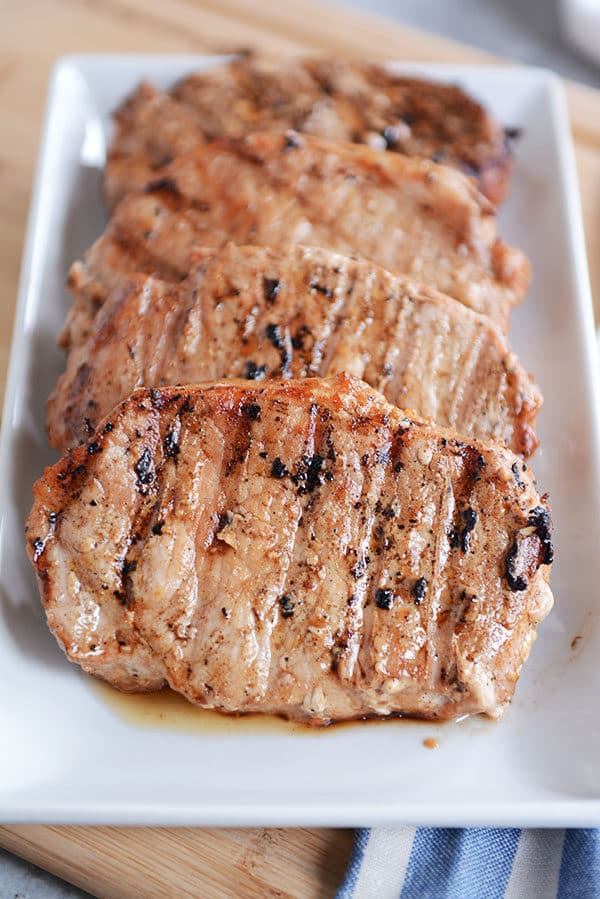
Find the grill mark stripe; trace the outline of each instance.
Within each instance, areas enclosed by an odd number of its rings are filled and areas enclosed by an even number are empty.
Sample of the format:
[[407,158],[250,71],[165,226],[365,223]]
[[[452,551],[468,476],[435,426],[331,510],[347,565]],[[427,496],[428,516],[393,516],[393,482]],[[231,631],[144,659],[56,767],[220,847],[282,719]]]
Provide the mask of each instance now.
[[[128,537],[128,547],[125,557],[127,563],[138,565],[143,558],[144,549],[152,533],[151,528],[156,522],[156,514],[153,509],[154,505],[160,501],[165,489],[165,484],[162,472],[165,461],[162,448],[161,427],[164,423],[164,413],[152,408],[148,413],[153,429],[144,431],[143,445],[150,450],[155,474],[146,496],[142,496],[139,491],[135,491],[138,504],[136,513],[131,519],[131,525]],[[130,600],[130,579],[122,578],[122,587]],[[152,433],[152,441],[148,440],[148,433]],[[134,534],[140,539],[133,542]]]
[[350,282],[351,293],[346,292],[348,299],[343,315],[338,319],[336,335],[336,339],[329,351],[328,358],[331,372],[350,371],[356,376],[363,378],[371,363],[373,353],[378,353],[381,334],[377,332],[380,327],[380,295],[382,291],[379,270],[373,266],[360,267],[353,263],[350,275]]
[[[171,370],[178,374],[177,380],[181,380],[181,362],[189,354],[183,349],[187,338],[186,330],[191,329],[196,343],[199,347],[206,342],[209,332],[206,311],[206,300],[203,288],[206,270],[212,260],[207,260],[203,266],[196,269],[193,287],[188,286],[180,288],[179,295],[183,301],[177,328],[173,335],[170,352],[164,367],[164,378],[167,385],[172,379]],[[215,374],[207,368],[205,376],[206,380],[214,378]],[[205,354],[195,354],[194,361],[197,365],[199,355],[205,364],[206,359]],[[194,317],[197,313],[197,323],[194,322]]]
[[[280,675],[288,669],[286,659],[292,659],[298,652],[302,653],[310,642],[310,636],[305,627],[306,619],[312,611],[308,604],[304,606],[295,602],[299,583],[305,573],[304,565],[310,544],[308,537],[311,525],[311,516],[304,510],[314,494],[308,494],[307,502],[300,502],[302,510],[296,521],[288,556],[288,561],[280,586],[280,596],[290,596],[294,606],[293,616],[289,619],[280,618],[279,627],[274,630],[274,637],[280,642],[273,649],[269,674],[269,688],[272,696],[282,690]],[[287,428],[290,436],[281,439],[280,453],[291,476],[293,458],[312,457],[319,451],[318,416],[315,407],[310,407],[308,414],[301,410],[301,421],[302,429],[299,433],[297,416],[292,421],[292,427]],[[295,673],[293,685],[288,687],[298,703],[304,699],[308,685],[298,682]],[[297,493],[297,488],[287,476],[284,487]],[[293,672],[297,666],[292,663],[289,667]]]
[[[364,672],[368,671],[370,657],[372,650],[369,644],[369,636],[372,624],[372,611],[371,597],[373,585],[373,576],[368,565],[364,577],[356,580],[352,588],[357,600],[346,617],[351,626],[356,628],[358,638],[353,649],[351,662],[347,667],[347,678],[360,688]],[[361,522],[354,542],[358,551],[355,560],[368,557],[373,561],[373,528],[376,518],[375,507],[381,495],[385,473],[382,466],[372,466],[365,470],[360,498],[366,519],[364,526]]]
[[[261,681],[260,670],[256,671],[251,661],[246,681],[248,687],[254,687],[259,695],[264,697],[267,687],[271,662],[271,641],[260,634],[262,624],[256,608],[253,604],[249,610],[251,614],[248,617],[252,637],[266,654],[268,659],[266,669]],[[232,510],[244,509],[245,480],[253,474],[249,469],[249,460],[252,454],[252,446],[250,444],[243,460],[236,468],[234,475],[226,479],[226,492],[225,509]],[[223,576],[218,588],[218,594],[224,597],[232,597],[232,592],[230,580],[231,574],[231,565],[225,562],[222,567],[221,572]],[[245,424],[243,414],[237,417],[239,440],[246,427],[251,427],[253,436],[252,443],[256,438],[255,430],[260,429],[260,424],[255,425]],[[237,605],[246,605],[249,601],[249,594],[241,590]],[[247,578],[251,583],[254,577],[251,573]],[[198,575],[201,583],[202,572],[198,570]],[[218,604],[215,597],[211,605]],[[258,657],[259,663],[261,654],[259,649]],[[268,621],[263,624],[268,628]],[[257,675],[256,684],[254,676]],[[223,483],[221,474],[220,482]]]
[[[228,595],[227,571],[218,567],[218,563],[209,561],[206,552],[214,544],[216,524],[214,520],[214,511],[230,505],[229,491],[237,489],[238,478],[226,475],[231,458],[231,448],[239,446],[245,430],[243,416],[235,416],[222,409],[211,407],[210,396],[204,409],[208,423],[202,437],[202,444],[205,448],[207,473],[211,476],[210,468],[215,462],[209,450],[214,448],[216,434],[219,438],[218,472],[213,474],[213,485],[217,488],[212,496],[202,496],[202,508],[198,520],[204,520],[204,528],[199,527],[195,536],[196,550],[194,562],[180,591],[184,595],[186,585],[192,581],[196,601],[188,604],[195,608],[195,620],[198,632],[194,640],[195,653],[198,659],[197,669],[194,673],[195,682],[202,680],[206,683],[210,682],[212,672],[219,664],[218,646],[213,646],[213,631],[208,629],[212,614],[219,597]],[[180,664],[177,670],[179,682],[176,687],[184,693],[188,688],[193,692],[185,666]],[[170,646],[169,651],[175,657],[178,650],[176,646]],[[173,489],[177,489],[176,475],[173,470]],[[201,666],[200,659],[207,659],[207,664]],[[223,427],[223,412],[227,418]]]
[[459,421],[459,411],[464,405],[466,397],[466,386],[477,383],[474,379],[474,372],[480,360],[482,349],[482,336],[480,330],[474,327],[468,344],[469,349],[462,357],[455,371],[454,388],[449,394],[451,398],[449,408],[449,421],[453,423]]
[[451,458],[445,456],[440,459],[440,464],[445,476],[446,488],[441,495],[437,510],[437,516],[432,525],[435,543],[435,549],[430,577],[431,581],[427,591],[426,600],[428,669],[427,673],[430,689],[436,691],[439,681],[442,662],[446,663],[448,656],[445,644],[447,627],[442,627],[439,616],[447,610],[443,603],[444,591],[448,602],[452,601],[446,586],[452,583],[452,559],[448,545],[447,534],[450,528],[457,503],[457,499],[452,481]]
[[340,269],[334,293],[336,297],[343,296],[342,304],[331,305],[327,323],[327,337],[325,341],[325,351],[322,355],[320,361],[312,360],[311,371],[322,377],[335,370],[334,364],[337,352],[344,335],[344,325],[352,314],[353,307],[358,303],[356,288],[359,281],[356,265],[350,260],[342,256],[338,256],[336,260]]
[[[390,322],[385,314],[386,308],[379,310],[379,305],[375,306],[375,314],[379,314],[381,321],[380,329],[381,339],[378,343],[382,350],[381,355],[374,363],[378,366],[379,372],[373,371],[373,376],[378,378],[379,387],[389,401],[395,403],[405,379],[404,365],[400,348],[404,346],[412,327],[412,318],[414,311],[401,284],[394,279],[393,290],[387,292],[391,298],[386,305],[391,308],[392,315]],[[392,366],[392,375],[386,375],[384,369],[385,364]]]
[[[515,415],[508,409],[505,396],[507,387],[506,378],[494,351],[489,345],[489,339],[479,330],[479,355],[472,363],[468,381],[463,381],[462,402],[456,409],[456,421],[464,422],[464,433],[480,433],[484,424],[487,432],[494,439],[501,443],[509,441],[515,429]],[[494,361],[493,367],[489,364],[486,351],[486,343],[489,348],[489,355]],[[500,429],[492,427],[494,422],[500,423]]]
[[[420,303],[412,303],[407,297],[405,292],[401,290],[401,294],[396,301],[397,307],[394,325],[390,332],[389,342],[391,347],[405,350],[394,353],[394,374],[384,392],[389,401],[403,408],[405,394],[402,389],[406,381],[410,382],[413,369],[419,370],[423,364],[419,346],[423,342],[417,340],[419,332]],[[417,374],[414,380],[413,390],[417,388],[421,377]]]
[[[363,626],[361,630],[361,643],[357,656],[358,671],[356,675],[361,677],[366,671],[368,679],[370,670],[376,670],[377,662],[371,641],[371,637],[376,606],[373,600],[376,578],[380,570],[379,565],[375,564],[367,571],[362,599],[363,619]],[[364,555],[368,555],[373,562],[376,557],[374,550],[377,540],[374,534],[374,528],[377,517],[375,510],[383,495],[386,477],[390,469],[390,463],[370,465],[368,470],[370,475],[369,492],[367,496],[370,513],[366,522],[361,550]],[[379,435],[378,448],[388,451],[392,444],[392,436],[388,428],[382,428],[383,433]],[[367,506],[365,501],[362,506]]]

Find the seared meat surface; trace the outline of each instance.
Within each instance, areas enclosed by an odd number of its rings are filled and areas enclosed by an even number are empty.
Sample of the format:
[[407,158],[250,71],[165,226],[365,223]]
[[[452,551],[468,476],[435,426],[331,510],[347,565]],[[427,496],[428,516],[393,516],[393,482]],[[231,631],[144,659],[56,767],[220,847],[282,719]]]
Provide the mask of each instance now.
[[218,141],[199,147],[193,155],[181,157],[163,169],[162,178],[148,186],[147,192],[128,195],[115,210],[104,239],[117,244],[125,258],[136,259],[136,268],[171,280],[187,276],[194,246],[218,247],[230,241],[240,244],[273,245],[280,243],[302,243],[366,257],[395,273],[405,274],[444,292],[478,312],[487,314],[506,330],[511,307],[523,298],[529,283],[529,264],[521,252],[507,246],[497,237],[495,212],[471,181],[453,169],[420,159],[375,151],[365,146],[327,142],[315,137],[291,133],[255,133],[237,141]]
[[[95,320],[92,315],[72,344],[67,366],[48,403],[48,427],[51,444],[63,449],[84,440],[113,407],[139,385],[188,384],[227,377],[266,378],[297,378],[346,372],[361,378],[383,393],[389,401],[470,436],[501,441],[517,452],[529,455],[537,446],[533,424],[542,399],[497,328],[488,320],[451,299],[405,278],[394,276],[372,264],[313,247],[241,247],[230,244],[220,251],[199,250],[197,264],[187,279],[179,285],[144,276],[116,277]],[[79,266],[73,281],[83,298],[74,308],[85,310],[93,275],[85,279],[86,266]]]
[[231,712],[272,712],[317,723],[369,715],[409,714],[439,719],[481,711],[497,717],[512,696],[519,671],[552,600],[547,583],[552,559],[549,516],[528,469],[515,455],[493,444],[472,442],[399,410],[366,385],[348,377],[251,383],[235,381],[191,387],[136,390],[84,442],[47,471],[34,487],[35,501],[28,522],[27,547],[38,577],[48,623],[71,660],[126,690],[158,687],[164,679],[194,703]]
[[273,60],[263,56],[247,55],[213,69],[184,78],[170,93],[160,92],[145,82],[115,113],[117,132],[110,150],[106,172],[106,193],[111,205],[133,188],[139,188],[176,157],[192,152],[202,143],[219,137],[241,137],[255,130],[285,131],[290,128],[332,140],[355,142],[448,164],[475,178],[481,191],[495,204],[504,200],[511,168],[510,152],[504,130],[475,100],[458,87],[392,74],[379,66],[344,60],[318,59]]

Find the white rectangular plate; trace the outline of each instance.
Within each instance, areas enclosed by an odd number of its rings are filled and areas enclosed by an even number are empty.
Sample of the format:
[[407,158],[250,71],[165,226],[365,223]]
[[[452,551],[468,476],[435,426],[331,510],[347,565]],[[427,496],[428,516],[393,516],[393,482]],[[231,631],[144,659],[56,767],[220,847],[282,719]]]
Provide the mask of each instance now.
[[[145,76],[164,87],[191,70],[212,65],[216,59],[188,56],[82,56],[63,59],[54,70],[25,253],[0,445],[1,574],[0,637],[0,818],[4,821],[174,825],[373,825],[386,822],[448,826],[487,825],[600,825],[600,526],[598,395],[592,315],[576,177],[568,122],[560,84],[554,76],[536,69],[430,65],[418,69],[430,77],[459,82],[483,100],[504,123],[525,128],[517,147],[511,195],[501,215],[501,235],[530,254],[535,274],[531,295],[513,317],[512,340],[526,367],[534,371],[547,399],[538,424],[542,447],[534,462],[541,491],[549,490],[556,528],[555,609],[543,627],[519,684],[514,704],[500,723],[474,719],[440,726],[402,721],[355,725],[304,734],[284,727],[262,730],[234,720],[229,727],[198,733],[137,725],[117,714],[88,679],[66,661],[46,627],[34,580],[23,549],[23,523],[31,503],[31,484],[53,458],[44,433],[45,400],[64,361],[54,342],[69,304],[63,285],[68,266],[99,234],[106,219],[99,187],[112,108]],[[439,740],[437,752],[422,746],[427,736]]]

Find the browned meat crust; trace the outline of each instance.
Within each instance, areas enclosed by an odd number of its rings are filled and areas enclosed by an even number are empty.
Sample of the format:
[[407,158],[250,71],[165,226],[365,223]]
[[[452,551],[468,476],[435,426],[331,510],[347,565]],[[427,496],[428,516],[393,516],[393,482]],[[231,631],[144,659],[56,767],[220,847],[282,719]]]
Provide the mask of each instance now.
[[368,258],[391,271],[407,275],[449,294],[477,311],[488,315],[506,330],[510,308],[522,299],[529,285],[529,265],[521,251],[508,247],[497,237],[495,212],[471,181],[453,169],[424,160],[375,151],[365,146],[328,142],[310,135],[255,133],[238,141],[218,141],[199,147],[193,155],[181,157],[163,170],[163,178],[149,186],[145,193],[129,195],[116,209],[106,235],[136,261],[137,269],[171,279],[186,277],[194,246],[220,246],[229,241],[244,244],[304,243]]
[[176,157],[194,151],[198,145],[215,138],[240,137],[257,130],[284,131],[289,128],[330,139],[368,144],[377,149],[428,158],[454,167],[475,178],[481,191],[494,203],[500,203],[506,195],[511,168],[511,156],[505,132],[480,104],[458,87],[414,78],[397,76],[379,66],[344,60],[317,59],[275,60],[251,54],[223,66],[184,79],[169,93],[159,92],[146,82],[116,110],[117,132],[110,151],[106,173],[106,192],[111,205],[136,185],[140,187]]
[[528,468],[510,452],[490,443],[466,443],[454,433],[403,413],[361,382],[341,376],[252,385],[242,382],[136,391],[81,445],[48,470],[34,487],[35,502],[28,521],[27,547],[36,571],[48,622],[69,658],[124,689],[155,688],[165,679],[194,703],[229,712],[272,712],[317,723],[369,715],[407,714],[440,719],[477,711],[497,716],[512,696],[519,672],[552,599],[547,583],[552,559],[549,516]]
[[[501,441],[517,452],[529,456],[537,445],[533,424],[542,398],[497,328],[488,320],[451,299],[407,279],[396,277],[370,263],[317,248],[294,247],[240,247],[230,244],[220,251],[199,251],[200,262],[180,286],[150,277],[114,275],[106,301],[95,319],[77,328],[65,372],[59,379],[48,405],[48,429],[52,445],[65,449],[86,438],[104,416],[136,386],[193,383],[227,377],[294,378],[347,372],[365,380],[393,402],[470,436]],[[75,309],[86,309],[86,298],[97,283],[92,272],[80,265],[72,280],[79,285]]]

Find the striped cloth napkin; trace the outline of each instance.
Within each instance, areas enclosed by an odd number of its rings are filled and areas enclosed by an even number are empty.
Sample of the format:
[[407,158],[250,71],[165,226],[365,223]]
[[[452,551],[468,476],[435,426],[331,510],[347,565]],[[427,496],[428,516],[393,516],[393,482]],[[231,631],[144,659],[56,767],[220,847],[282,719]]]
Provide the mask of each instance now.
[[569,830],[523,830],[508,828],[447,829],[398,827],[357,830],[351,861],[336,899],[554,899],[600,899],[600,830],[587,829]]

